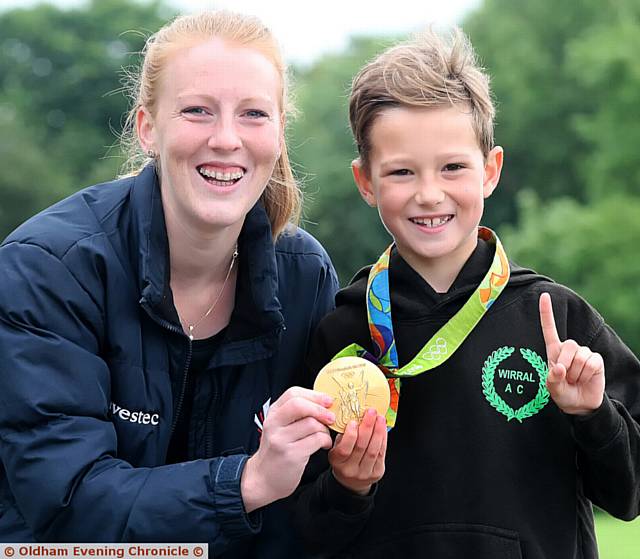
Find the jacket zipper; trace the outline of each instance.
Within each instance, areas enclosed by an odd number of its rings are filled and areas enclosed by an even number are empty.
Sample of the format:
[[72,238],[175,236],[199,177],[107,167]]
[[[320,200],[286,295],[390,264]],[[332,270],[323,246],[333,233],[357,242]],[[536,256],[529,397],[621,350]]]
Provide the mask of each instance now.
[[205,454],[205,458],[210,458],[213,451],[213,445],[215,422],[215,416],[217,412],[218,390],[217,382],[215,374],[212,375],[213,397],[210,408],[210,412],[207,417],[206,429]]
[[187,339],[188,346],[187,351],[187,356],[183,372],[181,388],[175,414],[172,423],[169,435],[169,441],[171,441],[173,435],[182,409],[186,390],[189,369],[192,356],[192,341],[183,331],[170,322],[160,317],[151,310],[147,304],[146,299],[142,298],[140,302],[142,306],[151,318],[164,328]]
[[182,408],[184,400],[186,389],[191,358],[192,358],[192,342],[189,338],[188,344],[188,348],[187,357],[184,368],[181,388],[176,410],[171,427],[169,440],[170,442],[174,433]]

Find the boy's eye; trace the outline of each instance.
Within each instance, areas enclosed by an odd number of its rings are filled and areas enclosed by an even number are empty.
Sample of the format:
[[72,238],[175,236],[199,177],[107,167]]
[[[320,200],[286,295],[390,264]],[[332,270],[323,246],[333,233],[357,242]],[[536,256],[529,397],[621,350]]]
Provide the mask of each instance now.
[[457,163],[451,163],[444,166],[444,170],[447,171],[456,171],[460,170],[464,168],[464,165]]
[[401,176],[408,176],[413,173],[408,169],[398,169],[390,172],[390,175]]
[[268,118],[269,116],[265,111],[259,110],[249,110],[245,112],[245,115],[249,117],[250,118],[256,119],[261,118]]

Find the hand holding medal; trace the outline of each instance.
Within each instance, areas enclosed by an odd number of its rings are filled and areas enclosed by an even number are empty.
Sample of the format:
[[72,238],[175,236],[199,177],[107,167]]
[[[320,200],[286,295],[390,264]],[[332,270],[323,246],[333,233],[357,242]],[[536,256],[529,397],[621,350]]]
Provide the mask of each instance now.
[[378,481],[384,473],[387,438],[387,429],[385,417],[390,401],[390,392],[387,380],[378,367],[369,361],[358,357],[344,357],[333,360],[318,373],[313,390],[331,395],[335,399],[330,411],[334,412],[336,421],[328,427],[340,433],[329,453],[329,460],[335,478],[341,485],[359,494],[366,494],[370,491],[372,484]]
[[262,435],[257,452],[247,460],[241,478],[241,492],[245,509],[247,513],[290,495],[299,484],[310,456],[321,448],[330,449],[332,442],[326,426],[336,421],[334,414],[327,409],[333,402],[332,398],[324,394],[294,386],[285,391],[271,406],[268,414],[264,421]]

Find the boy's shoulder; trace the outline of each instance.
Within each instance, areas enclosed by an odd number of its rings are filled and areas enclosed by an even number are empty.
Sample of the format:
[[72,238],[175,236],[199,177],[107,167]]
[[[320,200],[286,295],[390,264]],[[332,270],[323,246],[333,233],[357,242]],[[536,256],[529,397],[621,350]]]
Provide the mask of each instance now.
[[348,307],[353,306],[365,308],[365,301],[368,277],[371,269],[373,265],[367,265],[356,272],[345,287],[339,290],[336,296],[336,304],[338,308],[343,306]]
[[336,308],[324,316],[317,327],[315,338],[315,349],[322,354],[322,359],[326,361],[349,344],[356,343],[368,349],[371,343],[366,311],[365,296],[369,266],[358,272],[351,281],[349,285],[339,290],[336,296]]
[[[513,264],[511,277],[502,304],[508,304],[518,300],[518,307],[538,309],[540,294],[547,292],[551,297],[555,320],[561,337],[574,339],[585,345],[600,331],[604,324],[604,319],[592,305],[578,293],[569,287],[537,273],[532,270]],[[539,319],[537,312],[532,315]],[[529,316],[526,312],[523,316]]]
[[366,308],[366,294],[368,274],[371,266],[367,266],[356,273],[347,286],[338,291],[335,298],[336,308],[325,316],[322,321],[323,327],[333,331],[344,332],[353,329],[357,331],[362,330],[368,332],[368,328]]
[[517,292],[524,292],[536,297],[545,292],[551,293],[552,299],[557,300],[558,305],[568,305],[587,306],[593,310],[589,303],[574,290],[550,277],[539,273],[532,269],[523,267],[516,263],[510,262],[510,276],[508,284],[509,288]]

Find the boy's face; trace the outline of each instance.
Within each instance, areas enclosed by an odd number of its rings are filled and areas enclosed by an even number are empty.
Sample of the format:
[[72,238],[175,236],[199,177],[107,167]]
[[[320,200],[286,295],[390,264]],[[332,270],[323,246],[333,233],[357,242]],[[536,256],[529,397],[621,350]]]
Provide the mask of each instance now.
[[383,223],[394,239],[401,256],[415,269],[425,277],[436,266],[457,272],[472,253],[477,243],[477,228],[483,213],[484,199],[491,195],[498,182],[502,164],[502,149],[496,146],[485,161],[472,126],[471,116],[465,107],[425,108],[394,107],[384,111],[375,120],[370,132],[371,148],[369,169],[365,170],[357,159],[353,164],[354,177],[360,192],[367,203],[377,207]]

